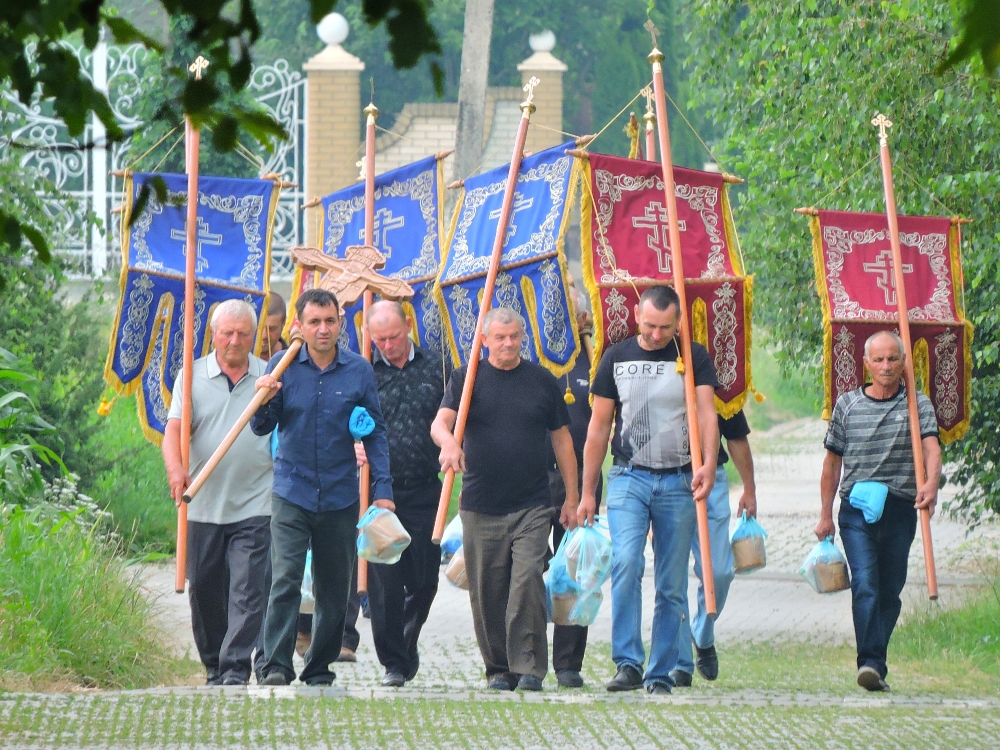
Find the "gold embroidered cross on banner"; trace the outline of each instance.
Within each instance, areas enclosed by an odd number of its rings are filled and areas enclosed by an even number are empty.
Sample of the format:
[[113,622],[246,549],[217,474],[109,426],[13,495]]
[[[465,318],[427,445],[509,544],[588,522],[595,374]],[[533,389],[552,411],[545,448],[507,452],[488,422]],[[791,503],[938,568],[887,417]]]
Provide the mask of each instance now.
[[654,49],[657,48],[657,38],[660,34],[655,25],[651,19],[647,19],[646,23],[642,27],[649,32],[651,36]]
[[887,129],[892,127],[893,123],[883,114],[877,113],[876,117],[871,120],[872,125],[879,128],[880,143],[884,144],[887,143]]
[[203,71],[209,67],[210,63],[205,57],[199,55],[194,62],[189,65],[188,68],[189,72],[193,73],[195,77],[195,80],[201,80]]

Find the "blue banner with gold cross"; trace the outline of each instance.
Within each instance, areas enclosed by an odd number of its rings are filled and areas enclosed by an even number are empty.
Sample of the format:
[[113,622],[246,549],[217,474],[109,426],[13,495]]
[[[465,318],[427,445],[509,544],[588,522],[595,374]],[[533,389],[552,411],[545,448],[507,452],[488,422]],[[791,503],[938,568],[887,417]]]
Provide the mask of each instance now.
[[[443,162],[433,156],[375,176],[373,244],[386,258],[386,266],[377,272],[383,276],[405,280],[414,291],[414,299],[402,302],[419,344],[438,351],[444,351],[441,326],[441,312],[433,291],[439,268],[443,231],[439,210],[443,203]],[[323,210],[322,252],[343,259],[347,246],[364,244],[365,210],[364,182],[325,196],[321,202]],[[341,329],[341,344],[356,352],[360,351],[359,341],[363,325],[362,312],[363,302],[359,302],[345,310],[345,324]],[[321,274],[297,268],[293,284],[292,303],[301,292],[314,286]]]
[[[141,425],[147,438],[159,444],[166,424],[173,386],[183,363],[183,320],[186,250],[187,175],[138,173],[126,176],[122,230],[123,264],[120,282],[121,296],[105,369],[105,380],[121,395],[136,394]],[[262,340],[267,316],[262,314],[269,291],[270,243],[279,189],[272,180],[200,177],[198,191],[195,302],[195,359],[212,351],[209,321],[216,305],[228,299],[241,298],[253,305],[258,315],[257,350]],[[165,182],[168,200],[159,202],[151,181],[158,176]],[[144,187],[149,186],[149,200],[137,216],[132,211]]]
[[[492,305],[511,308],[525,317],[527,325],[522,345],[522,357],[541,364],[559,377],[571,370],[581,347],[574,320],[575,310],[569,301],[565,243],[571,208],[579,182],[579,171],[567,150],[577,147],[571,142],[523,158],[519,170]],[[438,284],[439,300],[446,310],[444,330],[455,365],[465,364],[471,347],[501,210],[509,166],[504,166],[466,180],[452,222],[446,256]]]

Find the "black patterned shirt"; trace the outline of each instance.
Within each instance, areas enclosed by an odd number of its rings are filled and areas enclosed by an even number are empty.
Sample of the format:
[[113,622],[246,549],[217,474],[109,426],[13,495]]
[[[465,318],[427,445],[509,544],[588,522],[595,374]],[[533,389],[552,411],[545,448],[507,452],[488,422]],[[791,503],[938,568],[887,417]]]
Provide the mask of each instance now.
[[445,373],[442,367],[442,357],[436,352],[412,345],[410,358],[402,368],[397,368],[382,357],[378,350],[374,349],[372,362],[378,385],[379,399],[386,424],[389,446],[390,470],[395,486],[404,481],[431,480],[439,475],[440,467],[438,459],[440,451],[431,438],[430,427],[437,413],[445,388]]

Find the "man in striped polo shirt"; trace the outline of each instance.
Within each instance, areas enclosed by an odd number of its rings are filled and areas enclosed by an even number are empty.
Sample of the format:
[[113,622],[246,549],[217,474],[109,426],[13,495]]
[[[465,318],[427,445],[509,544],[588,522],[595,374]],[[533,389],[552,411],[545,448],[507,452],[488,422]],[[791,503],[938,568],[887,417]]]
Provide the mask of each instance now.
[[[857,646],[858,684],[870,691],[888,691],[886,659],[887,647],[901,608],[900,595],[906,580],[908,553],[915,535],[918,509],[927,509],[933,516],[941,470],[941,454],[936,416],[930,399],[920,391],[916,395],[927,481],[918,488],[916,481],[906,394],[902,381],[904,366],[904,345],[898,334],[882,330],[866,340],[864,362],[873,379],[871,384],[840,396],[835,406],[824,444],[827,450],[821,481],[822,511],[815,533],[820,540],[834,534],[833,507],[839,484],[840,498],[839,520],[841,536],[851,570],[852,607]],[[860,482],[878,482],[889,488],[881,516],[870,523],[862,510],[851,504],[852,489]]]

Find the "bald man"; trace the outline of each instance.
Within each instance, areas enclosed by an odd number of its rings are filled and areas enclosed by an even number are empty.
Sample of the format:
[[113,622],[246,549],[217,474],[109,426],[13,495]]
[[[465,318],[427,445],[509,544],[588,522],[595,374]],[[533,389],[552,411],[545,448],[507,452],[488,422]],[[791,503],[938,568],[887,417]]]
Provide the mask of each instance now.
[[418,638],[437,591],[441,549],[431,541],[436,511],[441,488],[437,447],[430,436],[430,428],[444,394],[445,372],[440,354],[417,346],[411,339],[412,326],[401,304],[391,301],[379,301],[372,305],[368,313],[367,326],[375,347],[372,363],[377,378],[379,397],[387,427],[395,512],[413,540],[395,565],[370,564],[368,593],[373,638],[378,658],[386,671],[381,683],[385,687],[399,687],[416,676],[419,665]]

